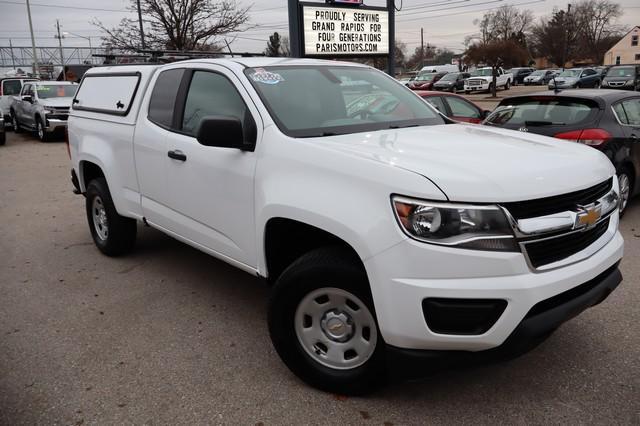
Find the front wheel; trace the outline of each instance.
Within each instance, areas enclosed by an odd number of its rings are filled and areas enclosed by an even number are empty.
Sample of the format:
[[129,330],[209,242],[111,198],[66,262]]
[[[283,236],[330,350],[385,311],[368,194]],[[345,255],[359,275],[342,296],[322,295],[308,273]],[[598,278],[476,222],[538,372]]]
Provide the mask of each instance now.
[[40,118],[36,119],[36,133],[38,137],[41,142],[47,142],[49,139],[49,135],[46,131],[43,122],[39,119]]
[[119,215],[116,210],[105,179],[103,178],[98,178],[91,181],[87,187],[86,196],[86,210],[88,222],[93,240],[100,251],[104,254],[110,256],[118,256],[124,254],[132,249],[135,242],[137,230],[137,223],[135,219],[124,217]]
[[13,130],[15,133],[21,133],[20,123],[19,122],[15,113],[12,113],[11,116],[12,120],[12,124]]
[[511,84],[509,80],[508,79],[505,85],[505,90],[509,90],[511,85]]
[[325,391],[343,394],[361,394],[373,390],[384,378],[384,343],[379,333],[367,277],[359,260],[337,248],[321,248],[303,255],[283,272],[274,286],[269,305],[268,319],[271,338],[277,352],[289,369],[306,383]]

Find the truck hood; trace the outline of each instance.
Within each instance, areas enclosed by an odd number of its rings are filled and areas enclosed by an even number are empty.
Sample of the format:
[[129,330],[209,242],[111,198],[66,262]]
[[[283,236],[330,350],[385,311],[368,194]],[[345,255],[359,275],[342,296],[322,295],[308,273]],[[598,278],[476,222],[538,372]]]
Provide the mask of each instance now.
[[[561,194],[587,188],[603,181],[614,174],[614,169],[607,157],[596,149],[575,143],[543,136],[508,130],[491,128],[479,125],[451,124],[389,130],[310,139],[318,144],[343,153],[411,171],[424,176],[438,186],[451,201],[472,202],[502,202],[526,200]],[[396,190],[402,194],[402,187]]]
[[39,99],[38,102],[42,105],[48,107],[55,107],[66,108],[70,107],[73,99],[72,97],[57,97],[55,98],[43,99]]

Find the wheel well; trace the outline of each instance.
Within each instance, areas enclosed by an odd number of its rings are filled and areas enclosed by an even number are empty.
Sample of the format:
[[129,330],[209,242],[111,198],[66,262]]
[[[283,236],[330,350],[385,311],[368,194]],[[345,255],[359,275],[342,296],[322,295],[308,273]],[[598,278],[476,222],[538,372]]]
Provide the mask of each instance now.
[[83,161],[80,165],[80,171],[82,180],[84,184],[85,190],[90,181],[99,177],[105,177],[104,173],[99,166],[93,163],[87,161]]
[[321,247],[334,246],[345,250],[348,255],[364,269],[362,262],[356,251],[350,245],[340,238],[330,233],[316,227],[294,220],[283,218],[272,218],[267,223],[265,229],[265,251],[268,283],[272,284],[288,266],[305,253]]
[[620,168],[627,170],[631,174],[630,179],[632,188],[632,191],[635,191],[635,182],[637,177],[635,168],[633,164],[634,163],[628,162],[630,161],[626,161],[621,164]]

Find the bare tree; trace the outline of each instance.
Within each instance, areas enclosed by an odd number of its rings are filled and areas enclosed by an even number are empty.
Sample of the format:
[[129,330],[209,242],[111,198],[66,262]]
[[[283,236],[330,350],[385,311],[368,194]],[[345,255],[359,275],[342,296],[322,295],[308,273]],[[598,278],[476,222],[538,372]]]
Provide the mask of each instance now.
[[282,56],[282,40],[278,32],[274,32],[273,35],[269,36],[269,40],[268,40],[266,48],[264,54],[269,57],[277,57]]
[[[249,7],[238,6],[234,0],[215,1],[211,0],[140,0],[140,6],[143,18],[146,46],[153,49],[187,50],[218,50],[217,38],[222,35],[246,29],[249,19]],[[139,31],[139,22],[135,19],[123,18],[118,27],[108,28],[99,21],[95,20],[93,24],[99,27],[105,34],[105,44],[115,48],[130,51],[135,51],[141,47],[141,39]],[[129,10],[137,13],[137,0],[130,0]]]
[[482,20],[475,20],[474,23],[480,27],[481,40],[485,43],[495,39],[504,40],[523,38],[524,35],[528,34],[531,29],[534,22],[534,16],[532,10],[520,10],[513,6],[509,5],[505,5],[493,11],[488,12],[484,14]]
[[575,59],[580,49],[580,37],[578,25],[575,14],[570,14],[563,10],[555,9],[550,18],[541,18],[539,23],[532,28],[531,43],[533,49],[536,55],[544,57],[557,66],[564,67],[566,62]]
[[622,31],[622,28],[613,24],[623,13],[620,4],[611,2],[610,0],[584,0],[576,5],[575,12],[577,22],[581,37],[582,53],[589,58],[595,63],[601,63],[606,52],[617,39]]

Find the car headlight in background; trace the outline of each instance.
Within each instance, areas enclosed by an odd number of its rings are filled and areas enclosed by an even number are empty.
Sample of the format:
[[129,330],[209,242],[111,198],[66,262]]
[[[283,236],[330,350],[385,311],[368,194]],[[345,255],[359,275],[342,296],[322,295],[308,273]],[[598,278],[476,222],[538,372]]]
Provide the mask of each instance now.
[[396,217],[401,227],[406,234],[413,239],[428,243],[446,246],[480,250],[519,252],[512,229],[502,209],[495,205],[472,205],[424,201],[398,196],[392,196],[392,203]]

